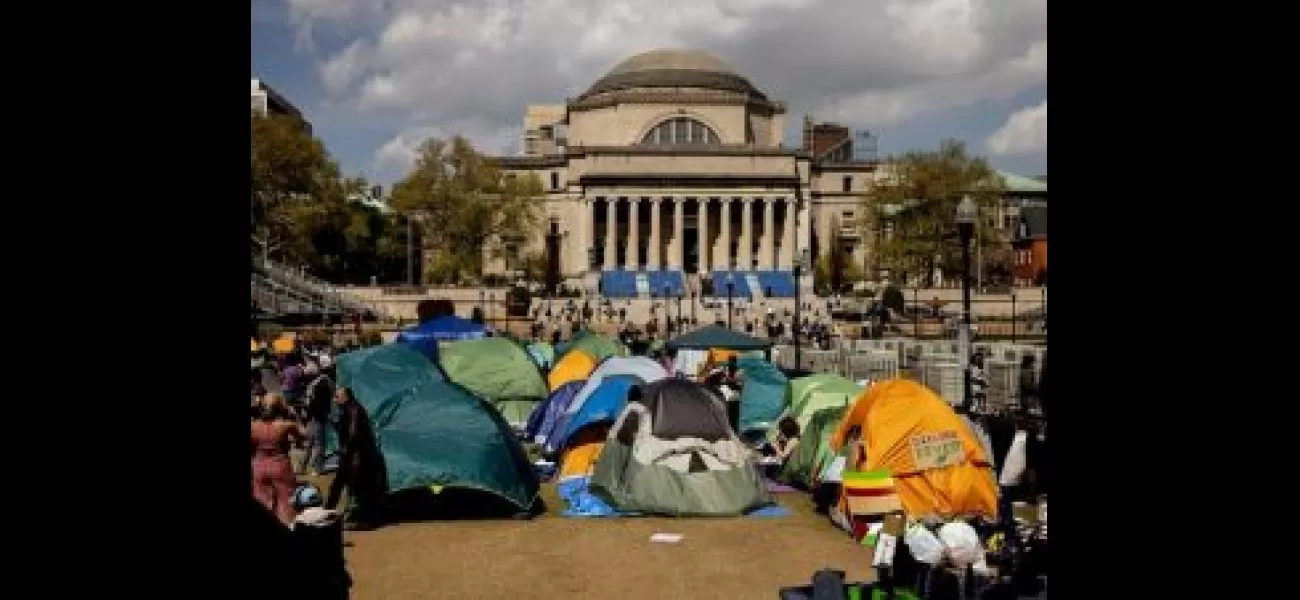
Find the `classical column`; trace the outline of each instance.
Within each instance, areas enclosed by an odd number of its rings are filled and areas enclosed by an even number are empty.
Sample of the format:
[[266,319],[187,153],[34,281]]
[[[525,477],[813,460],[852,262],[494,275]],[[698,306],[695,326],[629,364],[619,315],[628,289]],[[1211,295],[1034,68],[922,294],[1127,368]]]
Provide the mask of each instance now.
[[684,250],[684,198],[674,198],[674,215],[673,219],[674,239],[670,257],[670,269],[675,270],[681,270],[685,267],[683,258]]
[[760,268],[764,270],[771,270],[775,268],[774,246],[775,238],[775,226],[774,213],[775,203],[773,198],[765,198],[763,204],[763,236],[761,241],[760,254]]
[[710,272],[710,256],[712,249],[708,243],[709,239],[708,230],[708,207],[711,201],[706,198],[701,198],[697,200],[697,227],[699,260],[698,273],[704,274]]
[[661,206],[659,198],[645,198],[651,210],[650,227],[650,234],[648,242],[647,270],[654,271],[660,270],[661,246],[660,212]]
[[795,215],[797,208],[793,199],[787,198],[781,203],[784,207],[782,224],[783,233],[779,263],[779,268],[785,270],[792,270],[795,256]]
[[639,198],[627,198],[628,208],[627,248],[626,255],[625,270],[630,271],[638,271],[640,268],[639,251],[639,217],[638,213],[639,205]]
[[730,271],[733,267],[733,257],[731,251],[732,240],[731,229],[730,206],[736,199],[722,199],[720,203],[721,204],[720,219],[720,238],[721,256],[720,265],[715,265],[715,268]]
[[752,256],[753,246],[753,215],[752,210],[753,198],[741,198],[741,230],[737,255],[737,263],[734,268],[741,271],[751,271],[753,260]]
[[606,232],[604,242],[604,265],[603,270],[607,271],[611,271],[615,269],[616,259],[616,254],[614,242],[616,237],[616,223],[617,201],[613,198],[605,198],[606,206]]

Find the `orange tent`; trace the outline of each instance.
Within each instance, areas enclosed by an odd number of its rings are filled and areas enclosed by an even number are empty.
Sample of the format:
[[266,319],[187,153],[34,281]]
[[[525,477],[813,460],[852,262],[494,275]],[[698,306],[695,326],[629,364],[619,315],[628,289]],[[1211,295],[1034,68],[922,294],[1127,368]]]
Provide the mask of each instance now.
[[287,354],[293,352],[296,346],[296,342],[294,338],[286,336],[282,336],[273,341],[272,346],[273,352],[280,354]]
[[570,441],[561,459],[560,469],[557,478],[562,479],[575,476],[589,476],[602,451],[608,432],[608,426],[594,426],[584,428]]
[[588,378],[597,365],[598,361],[588,353],[580,349],[573,349],[560,358],[552,368],[548,375],[548,381],[549,391],[553,392],[564,384],[574,381],[581,381]]
[[733,350],[717,348],[708,349],[706,360],[701,363],[700,369],[698,374],[701,378],[714,368],[725,364],[733,357],[738,357],[739,353]]
[[897,494],[906,512],[911,516],[937,515],[941,516],[976,515],[996,516],[998,491],[990,461],[978,440],[947,402],[921,384],[907,379],[896,379],[878,383],[863,393],[842,420],[830,440],[831,448],[837,452],[843,447],[854,427],[860,428],[863,453],[851,457],[846,469],[859,472],[886,469],[893,475]]

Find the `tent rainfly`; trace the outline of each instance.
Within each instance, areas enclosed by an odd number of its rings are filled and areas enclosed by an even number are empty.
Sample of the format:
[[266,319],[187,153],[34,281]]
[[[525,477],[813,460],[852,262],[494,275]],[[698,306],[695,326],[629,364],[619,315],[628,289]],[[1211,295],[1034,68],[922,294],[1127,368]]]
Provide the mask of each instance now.
[[768,350],[771,346],[772,342],[758,338],[715,325],[707,325],[668,341],[666,345],[671,349],[724,349],[738,351]]

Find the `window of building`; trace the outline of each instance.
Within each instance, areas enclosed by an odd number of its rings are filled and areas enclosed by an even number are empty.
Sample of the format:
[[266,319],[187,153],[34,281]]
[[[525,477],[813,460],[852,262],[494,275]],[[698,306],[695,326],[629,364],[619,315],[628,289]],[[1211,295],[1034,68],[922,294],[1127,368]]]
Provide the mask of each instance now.
[[558,172],[550,172],[550,188],[553,190],[558,190],[560,186],[559,181],[559,176]]
[[720,138],[712,129],[695,119],[680,117],[667,120],[655,126],[641,141],[641,145],[721,145]]
[[852,187],[852,176],[843,176],[842,181],[842,192],[846,193],[851,191]]

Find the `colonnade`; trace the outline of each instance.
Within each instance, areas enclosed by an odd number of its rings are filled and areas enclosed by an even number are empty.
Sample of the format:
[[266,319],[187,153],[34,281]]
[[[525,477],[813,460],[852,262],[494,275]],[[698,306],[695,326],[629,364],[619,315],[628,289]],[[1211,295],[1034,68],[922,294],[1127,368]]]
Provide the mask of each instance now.
[[[626,197],[598,197],[586,203],[593,243],[601,225],[596,220],[596,205],[604,204],[603,271],[621,269],[629,271],[683,270],[688,215],[687,208],[693,209],[694,234],[698,243],[698,272],[768,270],[791,270],[795,253],[797,203],[791,198],[737,197],[733,198]],[[624,262],[619,264],[618,243],[625,243]],[[643,222],[648,223],[648,232],[641,232]],[[733,231],[733,224],[738,225],[739,231]],[[668,221],[665,233],[663,219]],[[648,211],[649,219],[641,218]],[[711,231],[716,222],[717,232]]]

